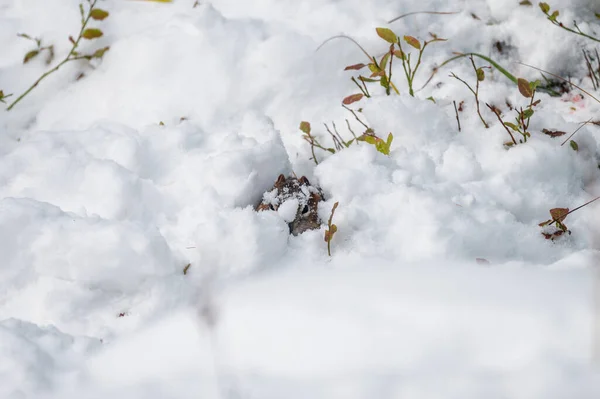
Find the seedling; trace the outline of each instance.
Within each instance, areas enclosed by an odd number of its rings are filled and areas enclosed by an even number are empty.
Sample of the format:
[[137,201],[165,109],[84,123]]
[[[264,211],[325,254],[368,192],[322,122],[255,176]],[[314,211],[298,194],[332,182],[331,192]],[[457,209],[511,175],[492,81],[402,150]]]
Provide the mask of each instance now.
[[[375,29],[379,37],[389,43],[389,49],[383,54],[379,60],[375,56],[371,56],[357,41],[346,35],[341,35],[335,36],[327,40],[320,45],[317,50],[331,40],[338,38],[344,38],[353,42],[365,55],[369,61],[367,64],[360,63],[347,66],[344,70],[360,71],[367,66],[371,74],[368,76],[359,75],[350,79],[358,88],[361,92],[345,97],[342,104],[348,105],[360,100],[364,97],[371,97],[367,84],[373,83],[377,83],[384,88],[387,95],[391,95],[392,89],[396,94],[400,93],[396,85],[392,80],[392,69],[394,57],[401,60],[407,82],[410,96],[414,96],[414,79],[421,63],[422,57],[427,45],[434,42],[444,41],[447,39],[442,39],[433,34],[431,40],[421,42],[413,36],[406,35],[401,39],[391,30],[387,28],[379,27]],[[404,53],[402,46],[402,41],[417,50],[418,54],[416,62],[411,62],[411,53]]]
[[[552,10],[548,4],[544,2],[540,2],[539,6],[542,12],[547,16],[549,21],[554,25],[559,27],[567,31],[600,43],[600,38],[595,37],[583,32],[579,27],[576,21],[573,22],[573,28],[568,27],[558,20],[559,12],[558,10]],[[600,14],[596,14],[597,17]]]
[[97,0],[86,0],[87,5],[87,12],[82,1],[79,5],[81,20],[81,29],[76,39],[69,35],[69,40],[72,44],[72,48],[64,59],[54,67],[43,74],[22,94],[11,104],[7,107],[8,112],[34,89],[40,82],[53,73],[59,70],[66,63],[79,60],[85,60],[90,61],[94,59],[101,59],[109,49],[108,46],[89,53],[80,53],[78,49],[82,39],[89,40],[93,40],[103,36],[103,31],[97,28],[88,27],[90,20],[101,21],[108,17],[109,13],[102,9],[96,7]]
[[4,93],[1,89],[0,91],[0,102],[2,103],[6,103],[5,99],[12,96],[12,94],[4,94]]
[[46,65],[50,65],[54,59],[55,54],[53,45],[45,46],[42,45],[42,38],[32,37],[29,34],[21,33],[16,36],[35,42],[36,48],[27,52],[23,59],[23,64],[27,63],[42,53],[47,53],[45,61]]
[[502,120],[500,113],[498,109],[487,104],[488,108],[496,115],[499,121],[503,126],[511,137],[511,141],[503,144],[508,147],[518,144],[515,136],[510,132],[512,131],[521,135],[518,143],[526,143],[528,138],[532,135],[528,132],[531,118],[535,112],[534,107],[538,105],[541,100],[535,100],[535,95],[536,89],[540,82],[538,81],[530,82],[525,79],[519,78],[518,81],[518,89],[522,96],[530,99],[529,103],[524,110],[522,107],[516,110],[517,114],[515,118],[516,123],[506,122]]
[[550,210],[551,219],[538,224],[541,227],[547,227],[551,226],[555,224],[557,228],[556,230],[551,232],[543,231],[542,234],[547,239],[553,240],[558,237],[566,233],[571,234],[564,222],[564,221],[568,215],[592,203],[600,198],[599,196],[571,210],[567,208],[554,208]]
[[337,226],[334,224],[332,222],[335,211],[339,204],[339,202],[336,202],[333,206],[328,222],[328,230],[327,228],[324,235],[324,239],[327,244],[328,255],[331,257],[331,242],[333,237],[337,231]]
[[[467,86],[467,88],[471,91],[475,98],[476,106],[477,113],[481,121],[486,129],[490,127],[484,119],[481,113],[480,109],[479,92],[479,88],[480,82],[483,82],[485,78],[484,68],[492,69],[489,66],[485,67],[477,67],[474,61],[473,56],[469,56],[470,60],[475,73],[476,78],[475,89],[474,89],[465,81],[457,76],[452,72],[450,76],[460,81]],[[459,132],[460,130],[460,121],[459,123]],[[458,119],[458,112],[457,114],[457,121]],[[455,111],[456,109],[456,103],[455,105]]]
[[350,122],[346,119],[347,128],[354,138],[346,141],[340,134],[334,122],[332,124],[333,130],[326,124],[324,124],[326,130],[331,137],[335,148],[323,146],[313,134],[310,123],[306,121],[301,122],[299,128],[303,133],[303,139],[307,141],[311,147],[312,159],[317,166],[319,163],[315,153],[315,149],[319,149],[334,154],[338,151],[349,147],[354,143],[365,142],[375,146],[378,151],[388,156],[393,139],[393,134],[389,133],[385,141],[376,135],[373,129],[368,126],[360,119],[355,111],[343,104],[341,105],[352,114],[355,118],[366,130],[358,137],[351,128]]

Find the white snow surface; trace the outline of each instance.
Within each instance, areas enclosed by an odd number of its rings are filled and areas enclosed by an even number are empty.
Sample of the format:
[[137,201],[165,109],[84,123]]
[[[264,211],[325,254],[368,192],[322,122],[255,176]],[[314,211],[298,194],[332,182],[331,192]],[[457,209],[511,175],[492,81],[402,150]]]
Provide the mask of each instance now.
[[[301,121],[311,121],[313,133],[328,147],[333,145],[323,123],[336,126],[346,140],[363,127],[340,105],[343,98],[358,91],[344,67],[365,61],[365,55],[350,41],[338,38],[318,47],[334,35],[349,35],[374,55],[390,47],[375,34],[375,27],[389,27],[398,34],[427,39],[430,31],[449,40],[427,46],[415,86],[422,87],[433,68],[459,51],[488,55],[520,78],[539,79],[539,73],[516,62],[522,62],[568,76],[595,95],[580,49],[594,49],[594,43],[553,26],[536,6],[521,6],[517,0],[245,0],[175,0],[171,3],[107,0],[97,4],[111,13],[107,20],[93,22],[105,35],[82,44],[81,52],[111,46],[102,60],[70,62],[44,80],[11,111],[0,111],[0,398],[340,398],[583,399],[600,397],[600,332],[596,267],[600,260],[600,200],[569,215],[565,222],[572,232],[553,241],[545,239],[538,224],[548,219],[550,208],[574,208],[600,195],[600,128],[589,123],[576,133],[577,151],[540,131],[545,128],[570,132],[600,113],[600,103],[575,91],[555,98],[540,92],[528,142],[506,149],[507,133],[483,102],[494,103],[512,118],[505,102],[524,107],[527,103],[512,83],[496,70],[487,70],[479,92],[487,130],[476,115],[473,95],[450,72],[474,83],[474,73],[467,58],[447,65],[414,97],[409,96],[400,61],[394,60],[393,77],[402,94],[387,96],[377,84],[370,86],[373,96],[350,106],[381,138],[394,133],[389,157],[364,142],[331,154],[317,149],[318,166],[298,127]],[[22,57],[36,45],[16,35],[24,32],[55,46],[56,64],[70,52],[68,37],[80,31],[79,0],[0,0],[0,88],[11,103],[48,69],[42,54],[24,65]],[[321,220],[328,221],[334,202],[340,202],[333,219],[338,229],[331,243],[331,258],[323,238],[326,227],[294,237],[287,233],[298,203],[289,200],[278,212],[252,210],[281,174],[304,176],[322,189],[326,200],[318,206]],[[555,0],[550,4],[567,24],[576,19],[582,31],[600,33],[595,0]],[[420,14],[385,23],[406,12],[455,11],[452,15]],[[459,133],[453,103],[464,102]]]

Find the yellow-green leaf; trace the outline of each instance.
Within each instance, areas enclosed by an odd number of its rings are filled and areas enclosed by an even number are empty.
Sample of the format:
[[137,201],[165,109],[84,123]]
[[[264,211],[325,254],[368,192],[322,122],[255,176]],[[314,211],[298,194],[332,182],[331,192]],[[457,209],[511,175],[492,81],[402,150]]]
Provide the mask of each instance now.
[[375,29],[377,33],[381,38],[390,43],[396,43],[398,42],[398,38],[396,34],[391,30],[387,28],[383,28],[379,27]]
[[90,14],[89,14],[92,19],[97,20],[103,20],[109,16],[109,14],[107,11],[97,8],[95,8],[91,10]]
[[573,150],[578,151],[578,145],[574,140],[570,140],[570,145]]
[[24,64],[28,62],[39,54],[39,50],[35,49],[37,50],[32,50],[27,53],[24,57],[23,62]]
[[88,28],[82,33],[82,37],[89,40],[95,39],[100,37],[103,36],[103,32],[99,29],[95,28]]
[[92,56],[94,58],[102,58],[106,52],[111,48],[107,46],[107,47],[102,48],[95,51]]
[[309,122],[303,121],[300,124],[299,129],[306,134],[310,134],[311,130],[311,126]]
[[539,5],[540,9],[545,13],[548,13],[550,9],[550,7],[547,3],[543,2],[540,2]]
[[422,49],[421,48],[421,44],[415,37],[406,35],[403,38],[408,44],[418,50]]
[[483,68],[479,68],[476,71],[477,79],[479,82],[484,81],[485,77],[485,74]]

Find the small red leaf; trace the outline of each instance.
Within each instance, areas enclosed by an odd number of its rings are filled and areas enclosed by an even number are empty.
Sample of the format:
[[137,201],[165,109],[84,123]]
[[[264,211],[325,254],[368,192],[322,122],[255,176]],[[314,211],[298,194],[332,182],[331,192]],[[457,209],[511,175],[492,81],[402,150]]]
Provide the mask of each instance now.
[[363,94],[359,93],[355,94],[353,94],[343,99],[342,103],[346,105],[348,105],[361,100],[363,98]]
[[356,64],[345,67],[344,71],[345,70],[359,70],[363,68],[368,65],[361,63],[357,64]]

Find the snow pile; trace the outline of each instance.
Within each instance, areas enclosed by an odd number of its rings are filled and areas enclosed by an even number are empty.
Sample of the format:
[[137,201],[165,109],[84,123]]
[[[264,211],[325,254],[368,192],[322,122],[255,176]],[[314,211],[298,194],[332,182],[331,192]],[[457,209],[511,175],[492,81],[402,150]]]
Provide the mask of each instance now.
[[[402,13],[421,10],[460,11],[451,15],[416,14],[388,25],[397,33],[427,39],[429,31],[449,40],[427,48],[416,84],[420,88],[433,68],[457,52],[482,52],[518,76],[536,80],[540,74],[515,62],[522,61],[569,76],[589,88],[579,50],[590,43],[551,25],[537,7],[518,6],[514,1],[365,1],[215,0],[194,6],[194,0],[169,3],[106,0],[98,3],[111,14],[101,25],[105,36],[84,47],[111,46],[101,63],[69,63],[46,79],[10,112],[0,112],[0,397],[117,397],[404,398],[595,398],[599,395],[597,370],[592,369],[594,266],[599,260],[600,219],[596,203],[570,214],[565,222],[572,233],[546,241],[539,226],[556,206],[573,209],[600,194],[598,127],[588,124],[575,135],[578,151],[541,132],[543,128],[571,132],[600,110],[599,104],[574,92],[556,98],[540,92],[529,141],[506,150],[507,133],[486,106],[482,111],[491,128],[483,128],[470,91],[449,72],[473,82],[474,72],[466,59],[448,64],[413,98],[408,95],[399,61],[394,62],[394,76],[402,95],[388,97],[375,85],[372,97],[351,105],[362,121],[382,137],[394,136],[389,157],[363,141],[333,153],[316,149],[318,165],[297,126],[306,120],[325,147],[333,146],[323,124],[335,125],[348,140],[365,129],[339,102],[357,90],[344,67],[367,60],[349,40],[337,39],[316,50],[328,37],[348,33],[373,55],[389,48],[374,31]],[[53,45],[59,60],[71,50],[67,38],[79,30],[78,0],[0,0],[0,89],[16,97],[49,68],[39,56],[23,66],[22,59],[33,44],[16,36],[22,31]],[[340,202],[333,221],[338,227],[328,258],[323,228],[293,237],[287,233],[298,203],[289,200],[277,211],[253,211],[280,174],[304,176],[323,190],[325,200],[319,204],[319,219],[328,220],[334,202]],[[512,118],[507,102],[518,107],[527,105],[513,83],[495,70],[487,70],[479,96]],[[598,29],[589,16],[596,2],[561,0],[552,5],[565,21],[582,20],[581,29]],[[461,104],[459,132],[453,103]]]

